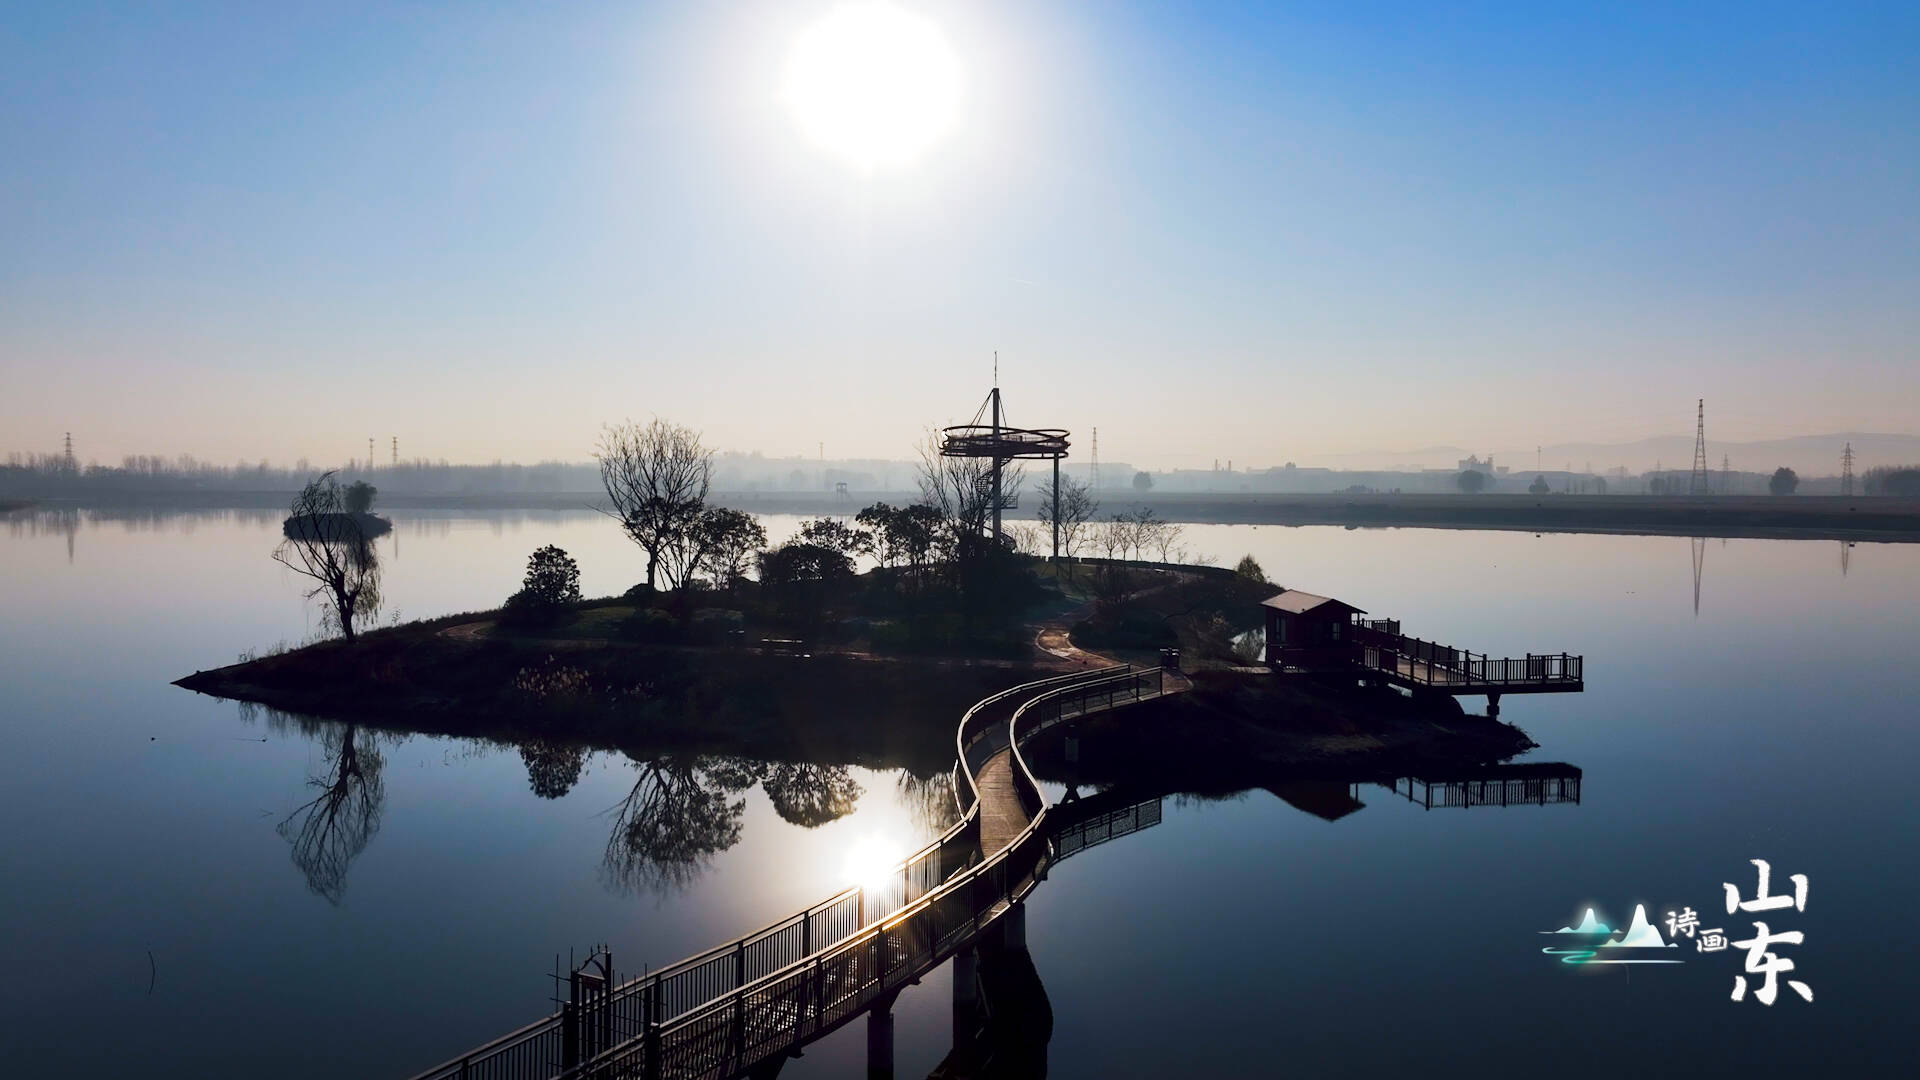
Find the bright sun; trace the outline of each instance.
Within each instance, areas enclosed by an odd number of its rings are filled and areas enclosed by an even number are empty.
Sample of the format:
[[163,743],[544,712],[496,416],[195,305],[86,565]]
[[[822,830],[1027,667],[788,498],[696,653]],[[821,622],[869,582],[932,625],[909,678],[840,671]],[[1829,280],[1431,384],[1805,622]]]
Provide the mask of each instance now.
[[843,864],[844,879],[851,884],[856,884],[870,890],[878,890],[898,880],[901,855],[900,845],[887,835],[868,834],[853,843],[846,851]]
[[902,164],[918,156],[951,128],[959,111],[962,78],[958,61],[939,28],[929,20],[882,2],[841,6],[798,36],[789,59],[782,98],[809,139],[864,170]]

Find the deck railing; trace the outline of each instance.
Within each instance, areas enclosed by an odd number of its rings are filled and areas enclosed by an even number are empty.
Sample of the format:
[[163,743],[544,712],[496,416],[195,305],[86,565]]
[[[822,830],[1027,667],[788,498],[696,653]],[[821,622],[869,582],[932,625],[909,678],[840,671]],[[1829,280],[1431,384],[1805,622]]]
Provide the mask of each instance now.
[[[978,702],[963,716],[955,737],[972,799],[958,823],[903,861],[885,885],[869,888],[856,886],[747,935],[613,987],[595,1002],[593,1022],[604,1044],[625,1044],[716,1000],[736,998],[748,987],[809,958],[818,957],[933,892],[957,873],[980,860],[978,800],[968,756],[1010,731],[1010,724],[1000,720],[995,708],[1019,696],[1060,691],[1127,676],[1125,664],[1024,683]],[[565,1008],[417,1075],[415,1080],[534,1080],[554,1076],[576,1064]]]
[[1427,780],[1411,777],[1395,780],[1391,787],[1394,792],[1427,809],[1494,806],[1576,804],[1580,802],[1582,777],[1576,769],[1565,775],[1508,777],[1481,779]]
[[1122,808],[1098,814],[1054,832],[1054,862],[1059,861],[1095,846],[1133,833],[1160,823],[1163,816],[1163,799],[1157,797]]
[[1439,686],[1486,685],[1491,687],[1583,682],[1583,657],[1569,654],[1531,654],[1518,658],[1496,658],[1397,633],[1397,620],[1357,620],[1354,625],[1354,640],[1361,646],[1359,659],[1362,666],[1403,676],[1407,680]]

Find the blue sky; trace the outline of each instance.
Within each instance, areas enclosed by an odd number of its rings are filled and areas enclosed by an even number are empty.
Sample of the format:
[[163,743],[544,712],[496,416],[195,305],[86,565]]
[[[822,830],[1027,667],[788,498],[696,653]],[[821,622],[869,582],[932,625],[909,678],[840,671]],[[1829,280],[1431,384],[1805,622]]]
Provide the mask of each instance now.
[[1147,465],[1261,464],[1359,450],[1623,440],[1689,430],[1694,397],[1706,396],[1718,439],[1914,428],[1920,274],[1920,9],[1912,5],[1163,5],[901,2],[940,27],[966,79],[958,125],[915,162],[866,173],[807,143],[777,97],[791,43],[835,5],[793,2],[725,5],[12,5],[0,20],[0,433],[0,450],[52,448],[69,428],[84,451],[335,461],[397,432],[403,453],[468,460],[586,457],[601,422],[657,413],[697,426],[727,449],[903,457],[929,424],[967,419],[984,393],[995,348],[1016,422],[1102,429],[1103,455]]

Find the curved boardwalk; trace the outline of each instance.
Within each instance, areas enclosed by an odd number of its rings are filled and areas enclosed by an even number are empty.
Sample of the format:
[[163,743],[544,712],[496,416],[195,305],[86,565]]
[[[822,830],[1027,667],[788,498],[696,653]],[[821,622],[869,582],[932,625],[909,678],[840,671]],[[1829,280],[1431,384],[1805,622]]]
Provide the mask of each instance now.
[[991,756],[975,775],[975,782],[980,808],[980,849],[987,854],[998,852],[1008,846],[1031,822],[1015,788],[1012,749],[1002,749]]

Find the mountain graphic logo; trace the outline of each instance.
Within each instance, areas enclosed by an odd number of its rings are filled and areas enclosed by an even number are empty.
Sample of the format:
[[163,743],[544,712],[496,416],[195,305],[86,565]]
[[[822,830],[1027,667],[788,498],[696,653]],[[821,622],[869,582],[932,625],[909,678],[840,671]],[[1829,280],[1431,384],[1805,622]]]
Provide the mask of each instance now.
[[1583,918],[1578,927],[1563,927],[1553,933],[1572,934],[1607,934],[1611,933],[1610,927],[1597,921],[1594,908],[1588,907]]
[[1578,926],[1564,926],[1556,931],[1540,931],[1545,934],[1588,938],[1588,943],[1569,948],[1543,948],[1542,953],[1559,957],[1562,963],[1581,965],[1592,964],[1678,964],[1683,960],[1660,955],[1653,950],[1678,949],[1677,945],[1668,943],[1648,920],[1643,904],[1637,904],[1629,927],[1617,940],[1613,938],[1615,931],[1599,920],[1594,909],[1589,906]]

